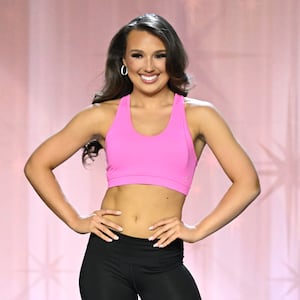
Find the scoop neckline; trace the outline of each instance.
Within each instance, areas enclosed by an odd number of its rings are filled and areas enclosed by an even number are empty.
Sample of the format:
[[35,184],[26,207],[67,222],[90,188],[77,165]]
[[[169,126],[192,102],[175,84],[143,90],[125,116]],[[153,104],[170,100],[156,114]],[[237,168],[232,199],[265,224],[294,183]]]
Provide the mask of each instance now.
[[169,128],[173,118],[175,105],[176,99],[176,94],[174,94],[173,101],[173,102],[170,115],[166,125],[159,133],[152,135],[143,134],[136,129],[133,123],[131,112],[131,96],[129,93],[128,97],[127,106],[129,112],[129,116],[130,126],[133,132],[138,135],[147,138],[153,138],[158,137],[164,134],[168,129]]

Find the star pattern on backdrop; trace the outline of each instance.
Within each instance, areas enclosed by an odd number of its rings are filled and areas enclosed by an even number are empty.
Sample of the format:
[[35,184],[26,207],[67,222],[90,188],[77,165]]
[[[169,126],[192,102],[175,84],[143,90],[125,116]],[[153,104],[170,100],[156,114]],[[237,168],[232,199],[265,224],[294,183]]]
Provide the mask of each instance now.
[[[212,33],[212,32],[222,19],[222,17],[226,12],[226,4],[222,2],[217,11],[210,12],[211,16],[206,22],[202,21],[199,25],[199,10],[203,8],[199,0],[189,0],[184,2],[184,7],[186,7],[186,14],[188,14],[187,21],[188,30],[186,33],[194,53],[200,58],[193,62],[193,66],[197,71],[199,77],[198,81],[212,91],[218,99],[222,99],[223,102],[230,102],[227,98],[220,84],[219,77],[217,73],[212,66],[211,62],[216,60],[247,59],[257,58],[259,56],[264,56],[264,54],[255,52],[239,51],[232,46],[232,50],[227,50],[219,49],[217,50],[205,49],[205,41]],[[195,35],[202,37],[201,38],[200,44],[198,39],[194,39]],[[250,10],[254,10],[252,6]]]
[[288,195],[289,195],[291,191],[296,190],[299,183],[299,176],[295,167],[298,163],[299,158],[297,153],[295,153],[291,147],[291,142],[288,138],[284,146],[279,143],[275,141],[275,143],[281,154],[279,154],[262,144],[261,143],[261,147],[265,152],[269,158],[269,161],[265,163],[266,167],[265,167],[259,171],[260,175],[261,175],[273,178],[273,182],[268,188],[265,193],[261,196],[260,200],[264,199],[269,198],[271,194],[275,192],[279,188],[283,187]]
[[285,283],[289,284],[287,290],[283,292],[283,297],[287,297],[291,295],[293,292],[297,292],[299,298],[300,300],[300,264],[297,265],[299,266],[292,266],[286,263],[284,263],[284,265],[288,274],[286,276],[282,276],[274,278],[271,280],[278,282]]
[[29,281],[28,285],[21,291],[18,294],[13,300],[19,300],[24,299],[29,292],[35,288],[37,288],[39,284],[44,284],[44,299],[53,300],[49,298],[50,284],[55,283],[59,287],[63,289],[64,287],[60,279],[61,273],[73,273],[77,270],[66,269],[61,267],[60,265],[64,256],[63,255],[55,256],[52,258],[49,252],[50,247],[49,242],[49,236],[47,233],[44,253],[44,259],[39,258],[39,256],[32,253],[29,254],[29,268],[19,272],[24,272],[29,274],[29,278],[34,278],[33,280]]
[[285,218],[287,221],[287,243],[290,248],[292,241],[291,235],[292,231],[299,229],[298,206],[298,193],[300,185],[300,175],[299,171],[300,165],[300,155],[298,151],[297,144],[298,137],[297,132],[297,99],[295,91],[295,85],[291,84],[290,88],[287,115],[287,119],[285,140],[282,144],[275,141],[278,151],[272,150],[263,144],[260,145],[269,158],[264,167],[259,170],[259,174],[263,176],[270,177],[273,181],[264,194],[260,198],[261,202],[263,200],[270,199],[272,194],[275,198],[275,192],[283,187],[285,196],[283,198],[285,206]]

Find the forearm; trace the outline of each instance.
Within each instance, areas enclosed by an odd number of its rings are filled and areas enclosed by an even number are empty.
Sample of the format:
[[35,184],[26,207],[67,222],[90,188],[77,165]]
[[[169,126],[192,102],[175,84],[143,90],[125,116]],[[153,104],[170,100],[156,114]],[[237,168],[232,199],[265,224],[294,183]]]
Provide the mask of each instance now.
[[234,183],[228,190],[222,199],[213,211],[206,217],[200,222],[196,226],[196,234],[197,240],[201,240],[218,230],[230,222],[243,212],[259,194],[260,190],[259,184],[260,183],[256,182],[251,184],[245,183]]
[[80,217],[76,211],[72,206],[66,199],[51,169],[27,163],[24,170],[26,176],[29,181],[37,193],[47,206],[65,223],[74,230],[74,225]]

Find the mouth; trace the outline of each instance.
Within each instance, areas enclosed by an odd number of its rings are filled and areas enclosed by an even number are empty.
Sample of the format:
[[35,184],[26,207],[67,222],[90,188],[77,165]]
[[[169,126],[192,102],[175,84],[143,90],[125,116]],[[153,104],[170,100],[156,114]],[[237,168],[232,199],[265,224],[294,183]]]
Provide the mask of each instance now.
[[152,83],[156,81],[158,77],[158,75],[150,75],[152,76],[146,75],[140,75],[141,78],[143,82],[148,83]]

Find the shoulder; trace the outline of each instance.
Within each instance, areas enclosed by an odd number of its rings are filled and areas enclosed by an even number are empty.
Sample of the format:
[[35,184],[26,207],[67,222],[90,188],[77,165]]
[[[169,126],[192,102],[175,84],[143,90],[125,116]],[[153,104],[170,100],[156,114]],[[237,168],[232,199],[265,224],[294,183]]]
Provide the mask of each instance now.
[[119,98],[115,100],[107,101],[100,104],[93,104],[83,109],[74,116],[71,120],[66,126],[65,129],[69,130],[72,129],[77,132],[86,133],[94,135],[98,135],[103,136],[113,121],[115,115],[120,101]]
[[191,107],[209,107],[213,106],[211,102],[203,100],[187,97],[184,97],[184,101],[186,105],[186,106]]
[[113,117],[115,115],[119,105],[120,99],[115,99],[117,100],[111,100],[98,104],[92,104],[81,110],[74,118],[75,119],[81,119],[81,121],[87,120],[91,121],[104,122],[108,120]]
[[90,113],[97,114],[101,114],[105,115],[108,114],[112,114],[116,113],[117,110],[120,102],[120,99],[116,99],[114,100],[110,100],[104,101],[106,102],[92,104],[85,109],[86,111],[90,111]]
[[226,122],[221,114],[215,106],[211,102],[207,101],[190,98],[185,98],[185,106],[187,119],[189,123],[196,131],[199,134],[207,137],[211,135],[216,135],[217,131],[225,133],[225,131],[230,132],[230,130]]
[[207,118],[209,119],[213,117],[220,117],[220,113],[217,109],[212,103],[208,101],[185,97],[184,100],[186,113],[188,118],[195,118],[199,120],[204,118],[207,122]]

